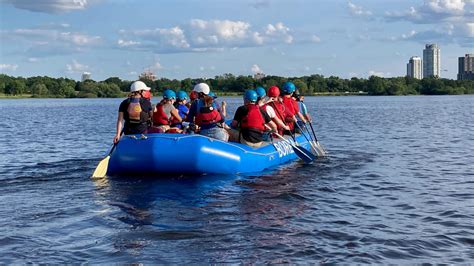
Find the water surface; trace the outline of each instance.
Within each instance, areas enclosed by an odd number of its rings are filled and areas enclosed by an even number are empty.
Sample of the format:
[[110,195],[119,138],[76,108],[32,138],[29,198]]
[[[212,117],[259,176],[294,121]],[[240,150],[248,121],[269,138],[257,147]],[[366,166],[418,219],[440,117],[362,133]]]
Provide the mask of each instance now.
[[[0,254],[3,263],[207,263],[408,263],[438,262],[447,263],[474,263],[474,147],[474,96],[412,96],[406,97],[306,97],[306,102],[315,119],[315,128],[320,141],[330,152],[330,157],[307,165],[297,162],[261,173],[241,176],[167,177],[159,179],[138,179],[133,177],[94,179],[89,178],[98,162],[106,153],[113,139],[117,110],[121,99],[44,99],[0,100]],[[226,98],[231,114],[241,102],[241,98]]]

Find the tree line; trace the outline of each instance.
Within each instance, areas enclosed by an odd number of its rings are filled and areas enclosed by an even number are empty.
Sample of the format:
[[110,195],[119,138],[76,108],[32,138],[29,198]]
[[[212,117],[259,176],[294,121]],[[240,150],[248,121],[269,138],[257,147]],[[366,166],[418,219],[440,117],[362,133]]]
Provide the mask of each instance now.
[[[425,78],[421,80],[407,77],[381,78],[383,77],[372,76],[367,79],[361,78],[342,79],[334,76],[326,77],[319,75],[315,75],[299,77],[291,77],[267,76],[258,80],[250,76],[237,76],[227,73],[213,78],[197,79],[186,78],[182,80],[162,78],[154,81],[148,80],[142,80],[152,88],[153,95],[158,95],[164,90],[168,88],[176,91],[182,89],[190,93],[195,83],[206,82],[214,92],[226,94],[242,93],[247,89],[261,86],[268,88],[275,85],[280,86],[287,81],[292,81],[303,95],[331,94],[398,95],[435,95],[458,94],[474,94],[474,80],[457,80],[433,78]],[[66,78],[54,78],[43,76],[25,78],[9,76],[4,74],[0,74],[0,94],[11,95],[30,95],[34,97],[83,98],[105,97],[109,98],[126,96],[132,81],[124,80],[117,77],[112,77],[102,81],[86,80],[81,82]]]

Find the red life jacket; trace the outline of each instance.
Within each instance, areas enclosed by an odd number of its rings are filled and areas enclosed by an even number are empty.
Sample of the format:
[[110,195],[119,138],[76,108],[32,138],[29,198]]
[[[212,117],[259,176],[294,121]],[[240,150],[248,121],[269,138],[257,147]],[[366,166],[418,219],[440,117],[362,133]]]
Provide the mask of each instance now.
[[293,102],[297,102],[291,98],[293,97],[283,97],[283,103],[288,114],[292,116],[296,115],[297,111],[295,108],[295,105],[297,105]]
[[163,104],[157,104],[155,113],[154,111],[153,114],[153,124],[156,125],[169,125],[169,118],[165,113],[163,110]]
[[211,106],[209,107],[200,107],[197,114],[195,118],[195,124],[200,126],[214,124],[222,120],[221,116],[217,109]]
[[[283,104],[278,101],[273,101],[266,104],[262,107],[265,111],[266,110],[266,106],[269,106],[273,108],[276,114],[276,118],[277,117],[285,123],[284,116],[285,112]],[[278,133],[281,134],[283,134],[283,128],[279,125],[277,124]]]
[[255,104],[249,104],[246,106],[248,109],[247,115],[242,119],[240,126],[242,128],[249,128],[258,130],[263,132],[265,129],[265,121],[262,115],[261,110],[259,106]]
[[290,128],[290,130],[293,130],[295,126],[294,124],[293,117],[297,114],[298,110],[295,106],[298,103],[294,103],[297,102],[291,97],[283,97],[283,103],[285,107],[286,118],[285,122],[287,123]]

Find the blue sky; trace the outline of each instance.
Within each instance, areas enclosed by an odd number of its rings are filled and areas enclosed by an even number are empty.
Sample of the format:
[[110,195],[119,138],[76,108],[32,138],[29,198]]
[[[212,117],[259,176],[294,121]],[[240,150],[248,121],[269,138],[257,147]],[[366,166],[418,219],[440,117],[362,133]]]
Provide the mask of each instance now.
[[238,75],[250,75],[256,72],[282,76],[299,76],[315,74],[345,78],[375,75],[385,77],[402,76],[406,75],[406,64],[411,56],[421,56],[425,43],[438,43],[441,49],[442,77],[455,79],[457,72],[457,58],[467,53],[474,53],[474,0],[350,0],[245,0],[241,1],[221,0],[177,0],[173,1],[141,0],[0,0],[0,72],[16,76],[28,76],[45,75],[55,77],[67,77],[79,80],[84,71],[91,72],[93,80],[101,80],[115,76],[132,81],[145,69],[150,69],[159,77],[176,78],[180,79],[187,78],[212,77],[226,73]]

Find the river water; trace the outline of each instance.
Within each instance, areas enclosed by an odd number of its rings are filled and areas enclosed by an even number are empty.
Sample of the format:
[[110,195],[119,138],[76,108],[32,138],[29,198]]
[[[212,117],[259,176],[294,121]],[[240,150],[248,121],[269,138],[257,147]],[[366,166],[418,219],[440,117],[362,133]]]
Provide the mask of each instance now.
[[[91,174],[110,147],[113,136],[117,110],[121,99],[44,99],[0,100],[0,262],[7,264],[42,263],[164,263],[168,264],[251,263],[474,263],[474,96],[361,97],[307,97],[306,102],[315,119],[318,140],[330,151],[330,156],[307,165],[298,162],[257,174],[236,176],[164,177],[151,179],[123,178],[90,179]],[[227,98],[231,114],[241,102],[241,98]]]

